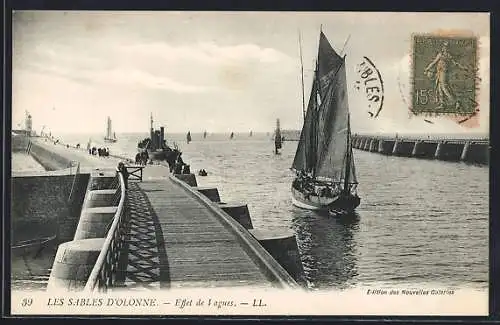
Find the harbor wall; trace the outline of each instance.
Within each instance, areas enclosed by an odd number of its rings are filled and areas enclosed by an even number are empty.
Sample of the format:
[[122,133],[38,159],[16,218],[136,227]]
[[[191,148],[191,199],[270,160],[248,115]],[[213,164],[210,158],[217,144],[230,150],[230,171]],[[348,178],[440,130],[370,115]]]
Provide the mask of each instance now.
[[477,164],[489,164],[489,140],[485,139],[463,139],[401,138],[380,137],[365,135],[353,135],[353,148],[371,152],[376,152],[381,154],[413,158],[434,159],[448,161],[460,161]]
[[15,135],[17,136],[12,136],[11,148],[12,152],[22,152],[26,151],[29,142],[29,138],[25,136],[21,135]]
[[[48,142],[44,144],[40,144],[28,137],[23,135],[17,135],[12,137],[11,148],[12,152],[28,152],[46,171],[53,171],[68,168],[71,164],[73,160],[79,160],[75,155],[75,159],[71,159],[71,155],[69,153],[63,156],[55,151],[57,150],[50,150],[50,146],[57,146],[51,142]],[[27,150],[29,147],[29,153]]]
[[38,163],[44,167],[48,171],[52,171],[67,168],[71,165],[72,161],[67,157],[65,157],[40,145],[35,142],[30,142],[32,143],[30,153]]
[[[89,174],[78,174],[75,179],[75,175],[49,176],[31,176],[13,177],[11,191],[12,195],[11,228],[12,243],[41,237],[50,236],[57,232],[59,233],[59,241],[67,241],[73,238],[79,218],[85,194],[89,180]],[[70,199],[69,197],[74,179],[75,181],[73,191]]]

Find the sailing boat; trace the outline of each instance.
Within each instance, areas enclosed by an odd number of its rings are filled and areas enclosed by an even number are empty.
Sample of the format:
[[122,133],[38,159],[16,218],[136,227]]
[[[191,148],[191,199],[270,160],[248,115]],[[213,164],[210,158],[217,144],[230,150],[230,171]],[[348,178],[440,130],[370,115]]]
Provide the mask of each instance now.
[[192,139],[191,136],[190,132],[189,130],[186,137],[187,139],[187,143],[189,144],[190,143]]
[[107,120],[107,130],[105,138],[104,136],[104,141],[107,142],[116,142],[117,140],[116,135],[113,131],[112,133],[112,123],[110,118],[108,115]]
[[205,139],[207,135],[207,131],[204,131],[203,136],[204,140]]
[[230,139],[233,139],[234,137],[234,132],[231,132],[230,137]]
[[[292,184],[292,203],[299,207],[312,210],[325,210],[335,214],[342,214],[352,212],[360,203],[360,199],[356,192],[357,184],[352,148],[349,108],[347,94],[345,57],[340,57],[331,46],[325,35],[321,30],[320,35],[318,54],[312,87],[304,122],[299,142],[292,167],[296,172],[296,177]],[[305,105],[303,99],[303,108],[305,112]]]
[[278,150],[282,148],[282,139],[280,127],[280,121],[278,118],[276,123],[275,140],[275,154],[279,154],[279,152]]
[[249,137],[252,137],[253,135],[253,131],[251,130],[249,134]]

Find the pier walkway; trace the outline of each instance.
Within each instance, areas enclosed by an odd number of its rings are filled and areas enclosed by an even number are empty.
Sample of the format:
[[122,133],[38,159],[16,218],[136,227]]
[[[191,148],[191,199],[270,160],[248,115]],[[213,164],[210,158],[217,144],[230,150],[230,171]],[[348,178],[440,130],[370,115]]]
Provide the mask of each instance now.
[[121,174],[115,172],[119,160],[131,160],[121,157],[98,157],[90,155],[86,151],[37,139],[31,143],[31,153],[48,171],[46,175],[64,174],[73,168],[75,173],[90,173],[90,179],[73,241],[60,244],[48,284],[49,289],[57,288],[76,289],[83,285],[87,291],[128,290],[153,290],[174,288],[253,287],[298,287],[297,282],[273,256],[274,251],[268,252],[260,242],[273,240],[283,244],[283,254],[289,254],[286,237],[278,238],[257,235],[258,239],[241,224],[224,210],[220,204],[205,196],[200,188],[192,187],[171,174],[168,167],[163,165],[129,166],[130,175],[127,188]]
[[276,284],[276,277],[272,275],[272,267],[265,266],[266,252],[252,247],[232,225],[221,219],[221,215],[211,209],[196,195],[169,177],[168,168],[164,166],[148,166],[144,171],[143,182],[129,182],[127,206],[129,217],[121,259],[118,264],[117,285],[129,289],[147,289],[198,287],[232,287],[237,286],[268,287]]
[[97,167],[102,168],[115,168],[119,160],[126,160],[118,156],[101,157],[94,155],[90,155],[86,149],[82,148],[68,147],[62,144],[56,144],[43,138],[30,138],[31,148],[30,154],[44,167],[53,174],[61,173],[62,170],[68,169],[72,166],[75,166],[79,163],[82,172],[89,172]]

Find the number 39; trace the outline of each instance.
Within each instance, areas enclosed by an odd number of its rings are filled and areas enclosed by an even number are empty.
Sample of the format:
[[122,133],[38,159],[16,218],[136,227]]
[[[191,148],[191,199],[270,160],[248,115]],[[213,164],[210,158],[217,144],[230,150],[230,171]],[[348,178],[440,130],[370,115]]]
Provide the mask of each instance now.
[[31,298],[24,298],[21,303],[21,306],[25,307],[27,306],[31,306],[33,302],[33,299]]

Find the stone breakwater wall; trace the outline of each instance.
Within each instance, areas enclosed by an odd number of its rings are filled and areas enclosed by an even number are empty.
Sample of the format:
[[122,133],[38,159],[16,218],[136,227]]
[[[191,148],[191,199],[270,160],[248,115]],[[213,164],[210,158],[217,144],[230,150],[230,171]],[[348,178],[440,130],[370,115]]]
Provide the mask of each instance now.
[[31,143],[30,153],[38,163],[42,165],[46,170],[50,171],[68,168],[71,164],[72,160],[67,157],[58,154],[34,142]]
[[354,148],[361,150],[388,155],[412,158],[432,159],[457,162],[461,161],[475,164],[488,165],[490,152],[489,140],[485,139],[443,139],[437,138],[433,139],[429,138],[397,138],[370,136],[354,135],[352,140]]
[[11,226],[12,244],[20,241],[49,236],[58,233],[60,241],[67,241],[73,238],[78,222],[89,179],[89,174],[79,174],[77,175],[45,176],[31,176],[13,177],[11,190],[12,196]]
[[47,142],[44,144],[40,144],[28,137],[22,135],[12,136],[12,152],[24,152],[29,153],[46,171],[52,171],[69,168],[73,161],[77,161],[79,157],[75,156],[72,160],[72,156],[69,152],[63,155],[57,152],[57,150],[50,150],[50,146],[57,146],[51,142]]
[[25,136],[19,135],[12,137],[11,148],[12,152],[25,152],[28,146],[29,140],[29,138]]

